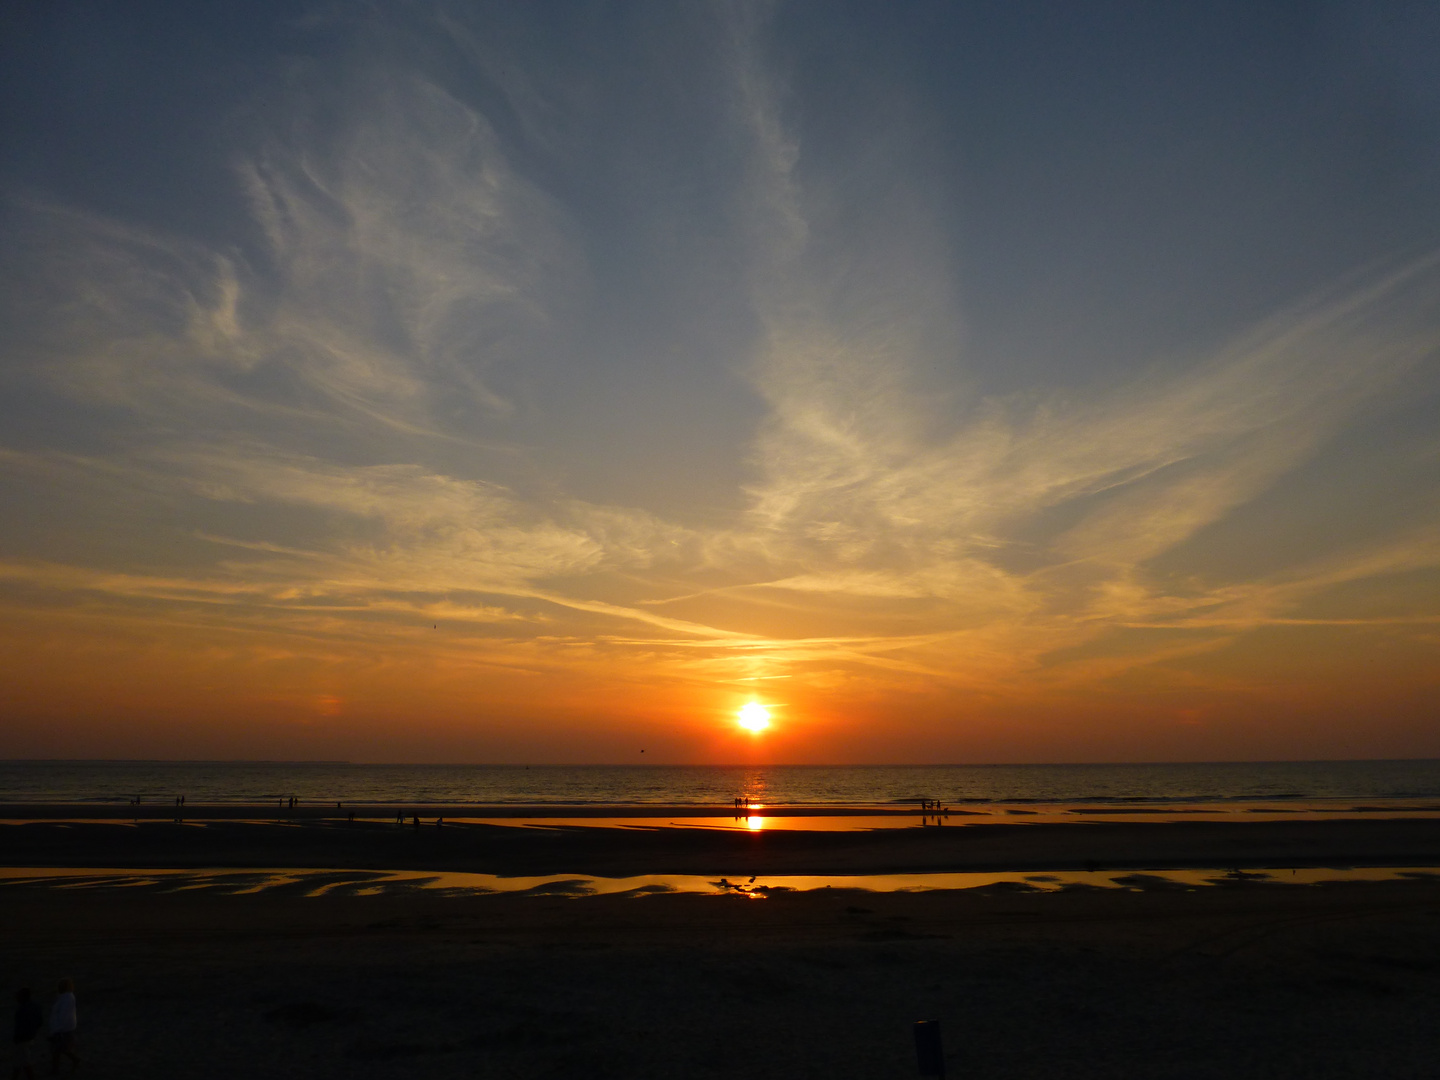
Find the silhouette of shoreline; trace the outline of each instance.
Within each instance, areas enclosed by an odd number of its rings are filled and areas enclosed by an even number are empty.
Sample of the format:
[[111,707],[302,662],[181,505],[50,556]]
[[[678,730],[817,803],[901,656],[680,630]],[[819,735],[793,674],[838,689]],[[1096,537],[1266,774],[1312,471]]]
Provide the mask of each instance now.
[[0,821],[0,865],[43,867],[282,867],[448,870],[508,875],[578,873],[615,877],[668,873],[719,874],[873,874],[939,871],[1357,866],[1431,866],[1440,864],[1440,817],[1368,818],[1140,822],[1134,821],[985,823],[954,827],[811,832],[795,830],[751,831],[741,828],[614,827],[602,824],[510,825],[466,822],[446,814],[443,830],[432,827],[439,814],[429,808],[422,830],[387,819],[303,818],[280,821],[192,819],[199,807],[188,809],[185,821]]

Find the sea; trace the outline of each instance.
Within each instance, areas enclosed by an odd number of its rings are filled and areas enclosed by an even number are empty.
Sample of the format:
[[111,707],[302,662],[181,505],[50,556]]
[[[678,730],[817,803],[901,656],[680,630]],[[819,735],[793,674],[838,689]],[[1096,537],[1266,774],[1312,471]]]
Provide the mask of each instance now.
[[768,806],[900,806],[931,798],[951,807],[969,804],[1163,807],[1176,804],[1301,803],[1356,800],[1383,805],[1440,797],[1440,760],[1103,764],[762,766],[377,764],[338,762],[0,760],[0,803],[126,803],[138,797],[149,803],[184,796],[188,804],[263,804],[290,797],[309,803],[566,807],[605,806],[726,806],[737,798]]

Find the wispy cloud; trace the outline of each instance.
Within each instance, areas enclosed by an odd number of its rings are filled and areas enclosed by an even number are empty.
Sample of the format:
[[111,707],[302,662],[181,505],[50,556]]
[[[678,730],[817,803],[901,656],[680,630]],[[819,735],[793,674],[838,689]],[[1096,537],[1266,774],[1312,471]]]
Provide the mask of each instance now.
[[[734,513],[681,523],[652,507],[585,499],[537,445],[521,445],[510,425],[534,404],[513,389],[532,366],[589,364],[580,299],[593,284],[583,212],[516,164],[491,118],[422,73],[394,63],[345,70],[342,94],[324,86],[332,72],[296,72],[271,123],[256,120],[236,156],[235,177],[261,244],[243,253],[35,200],[11,206],[7,274],[21,347],[8,379],[90,411],[44,445],[0,450],[0,471],[41,491],[53,480],[135,491],[186,518],[182,529],[156,514],[146,527],[154,544],[173,533],[199,545],[172,565],[140,571],[120,548],[84,564],[22,552],[0,566],[0,597],[15,612],[83,596],[99,617],[213,620],[338,643],[381,640],[398,626],[469,627],[452,656],[531,666],[589,663],[693,680],[788,679],[820,688],[868,678],[1005,693],[1097,682],[1143,665],[1181,665],[1261,626],[1406,624],[1414,613],[1314,614],[1305,605],[1338,585],[1440,566],[1433,515],[1416,528],[1377,521],[1369,533],[1279,572],[1162,573],[1155,564],[1282,485],[1355,423],[1435,384],[1440,272],[1434,259],[1360,277],[1204,353],[1163,362],[1108,386],[979,397],[962,321],[963,297],[924,191],[897,178],[862,211],[810,159],[767,48],[768,8],[725,8],[728,138],[745,164],[722,201],[739,241],[757,337],[752,354],[733,357],[764,409],[758,428],[733,433],[749,449],[750,477]],[[530,85],[520,126],[546,147],[545,112]],[[485,53],[457,15],[445,28],[480,63]],[[1144,630],[1151,636],[1110,648],[1114,634]]]

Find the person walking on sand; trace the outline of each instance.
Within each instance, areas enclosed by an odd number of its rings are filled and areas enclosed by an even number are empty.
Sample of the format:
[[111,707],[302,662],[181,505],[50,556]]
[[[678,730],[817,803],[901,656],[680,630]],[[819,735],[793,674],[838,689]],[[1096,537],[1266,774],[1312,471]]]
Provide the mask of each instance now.
[[76,1048],[77,1012],[73,981],[67,977],[58,983],[58,994],[52,1007],[50,1018],[50,1032],[49,1037],[52,1061],[52,1075],[58,1075],[62,1057],[68,1057],[72,1064],[72,1071],[77,1070],[80,1062]]
[[32,998],[31,990],[26,987],[18,990],[16,997],[17,1004],[14,1019],[11,1080],[20,1080],[22,1073],[31,1080],[35,1077],[32,1054],[36,1038],[45,1022],[40,1006]]

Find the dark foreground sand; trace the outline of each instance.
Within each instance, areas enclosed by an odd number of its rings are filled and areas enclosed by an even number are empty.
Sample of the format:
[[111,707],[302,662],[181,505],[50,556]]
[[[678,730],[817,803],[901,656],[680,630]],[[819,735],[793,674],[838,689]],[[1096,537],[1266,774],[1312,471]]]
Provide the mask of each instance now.
[[[952,1077],[1434,1077],[1440,1070],[1440,881],[1421,880],[1308,887],[1272,885],[1028,894],[1007,890],[889,894],[828,890],[766,897],[671,895],[590,897],[450,895],[395,889],[381,896],[302,896],[300,887],[239,896],[158,886],[80,890],[0,884],[0,978],[47,988],[62,974],[77,979],[87,1075],[126,1077],[914,1077],[912,1020],[941,1019]],[[428,850],[409,849],[410,865],[503,872],[591,872],[646,861],[641,871],[688,870],[666,860],[710,860],[705,872],[738,874],[759,858],[770,873],[840,864],[851,873],[879,851],[885,863],[959,858],[964,848],[889,850],[779,833],[748,849],[730,849],[708,834],[611,836],[582,835],[549,849],[533,836],[456,832]],[[48,850],[51,865],[248,865],[229,856],[251,851],[255,865],[337,865],[314,857],[328,852],[353,865],[396,866],[400,831],[229,825],[240,832],[156,825],[154,833],[117,826],[0,826],[0,862],[32,866]],[[1348,850],[1362,839],[1383,850],[1420,855],[1425,835],[1391,821],[1389,832],[1270,833],[1171,834],[1182,848],[1230,849],[1221,867],[1261,852],[1271,866],[1278,842]],[[1076,865],[1106,852],[1153,850],[1166,834],[1092,835],[1090,826],[1069,826]],[[1012,860],[1049,855],[1066,837],[1021,827],[975,840]],[[295,835],[288,844],[265,841],[276,828]]]

